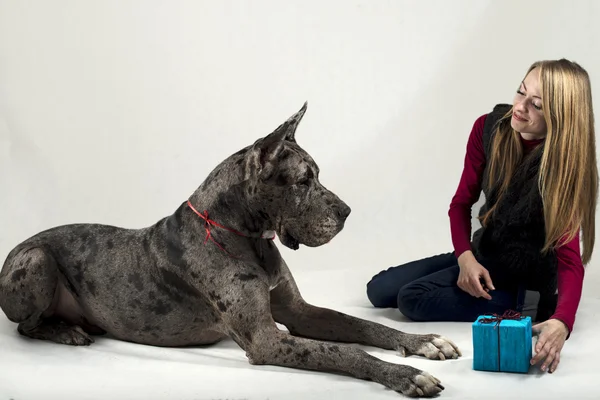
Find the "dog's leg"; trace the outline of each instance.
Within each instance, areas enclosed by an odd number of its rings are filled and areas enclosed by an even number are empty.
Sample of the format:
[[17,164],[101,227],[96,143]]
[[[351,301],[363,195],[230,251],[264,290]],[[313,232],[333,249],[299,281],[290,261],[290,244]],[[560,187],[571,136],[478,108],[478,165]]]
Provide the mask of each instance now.
[[353,346],[344,344],[335,344],[304,338],[295,337],[278,329],[270,313],[268,286],[257,279],[218,293],[213,293],[213,299],[221,304],[222,317],[228,328],[228,333],[237,344],[245,351],[250,363],[254,365],[271,365],[342,374],[379,383],[391,389],[412,397],[435,395],[444,389],[439,380],[427,373],[412,367],[383,361]]
[[57,266],[52,256],[40,248],[30,248],[15,252],[8,257],[0,274],[0,306],[10,321],[18,323],[18,331],[21,335],[36,339],[53,341],[53,342],[71,345],[88,345],[94,341],[78,326],[69,324],[57,318],[53,318],[53,309],[59,283]]
[[275,321],[286,326],[292,335],[324,340],[360,344],[391,350],[397,350],[402,356],[419,355],[432,359],[453,359],[461,356],[461,352],[453,342],[443,336],[435,334],[427,334],[423,335],[406,333],[380,324],[355,317],[330,309],[314,306],[304,301],[287,267],[283,265],[282,271],[285,280],[271,292],[271,309]]

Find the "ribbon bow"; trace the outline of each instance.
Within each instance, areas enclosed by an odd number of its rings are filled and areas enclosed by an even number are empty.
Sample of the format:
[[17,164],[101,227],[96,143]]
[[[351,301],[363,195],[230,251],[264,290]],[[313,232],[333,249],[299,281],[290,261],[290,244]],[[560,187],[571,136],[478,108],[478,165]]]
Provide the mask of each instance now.
[[496,327],[504,320],[520,320],[526,318],[522,314],[516,311],[512,310],[507,310],[501,315],[494,313],[491,317],[485,318],[480,319],[480,322],[484,324],[491,323],[496,323]]

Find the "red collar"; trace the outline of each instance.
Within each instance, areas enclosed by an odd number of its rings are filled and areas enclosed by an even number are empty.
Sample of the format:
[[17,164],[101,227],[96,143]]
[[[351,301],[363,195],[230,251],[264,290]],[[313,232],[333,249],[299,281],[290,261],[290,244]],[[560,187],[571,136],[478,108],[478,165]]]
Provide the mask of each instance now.
[[[215,241],[210,232],[211,226],[215,226],[226,230],[243,237],[252,237],[233,229],[224,226],[209,218],[207,209],[201,213],[195,209],[188,199],[187,204],[193,212],[205,221],[204,226],[206,231],[206,235],[204,243],[209,239],[225,252],[234,258],[235,256],[225,250],[222,245]],[[263,239],[272,240],[276,237],[274,233],[271,237],[260,237]]]

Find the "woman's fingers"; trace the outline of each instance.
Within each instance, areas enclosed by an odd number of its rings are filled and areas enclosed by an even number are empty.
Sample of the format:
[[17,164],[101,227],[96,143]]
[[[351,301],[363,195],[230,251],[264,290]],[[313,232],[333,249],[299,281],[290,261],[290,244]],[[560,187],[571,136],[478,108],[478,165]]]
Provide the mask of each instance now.
[[531,359],[531,364],[534,365],[538,363],[542,360],[545,359],[548,354],[550,347],[549,343],[545,340],[545,337],[540,336],[537,343],[535,348],[536,352],[535,356]]
[[457,286],[462,290],[474,297],[478,298],[482,297],[488,300],[492,300],[488,292],[481,283],[481,277],[486,280],[488,288],[493,288],[489,275],[483,267],[477,268],[469,267],[470,270],[461,271],[461,273],[457,282]]
[[558,351],[551,366],[550,365],[549,373],[553,373],[557,368],[560,361],[560,351]]
[[553,373],[557,368],[560,361],[560,354],[562,347],[560,337],[551,331],[547,331],[548,326],[544,324],[540,324],[543,326],[535,326],[534,332],[539,332],[538,339],[535,348],[536,353],[531,361],[531,365],[537,364],[542,360],[541,370]]
[[483,272],[483,277],[486,283],[487,288],[491,290],[495,290],[495,288],[492,282],[491,277],[489,273],[490,272],[485,269],[483,269],[482,274]]
[[488,300],[492,299],[488,292],[486,292],[481,284],[480,279],[480,274],[475,274],[470,278],[471,288],[473,293],[472,294],[476,297],[482,297]]
[[541,369],[542,371],[546,371],[556,358],[556,350],[554,346],[550,346],[548,351],[548,355],[547,356],[542,364]]

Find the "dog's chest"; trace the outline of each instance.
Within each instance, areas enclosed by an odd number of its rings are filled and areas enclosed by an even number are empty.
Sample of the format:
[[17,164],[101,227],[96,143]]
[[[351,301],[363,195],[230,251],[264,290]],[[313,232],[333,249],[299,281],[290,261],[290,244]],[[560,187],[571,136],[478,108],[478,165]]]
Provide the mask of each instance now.
[[262,268],[265,273],[268,285],[270,290],[274,289],[278,286],[281,281],[282,274],[281,273],[281,269],[279,265],[263,265]]
[[278,286],[282,277],[282,264],[283,262],[280,254],[276,247],[270,242],[261,241],[257,253],[256,263],[261,270],[262,274],[266,279],[270,290],[272,290]]

